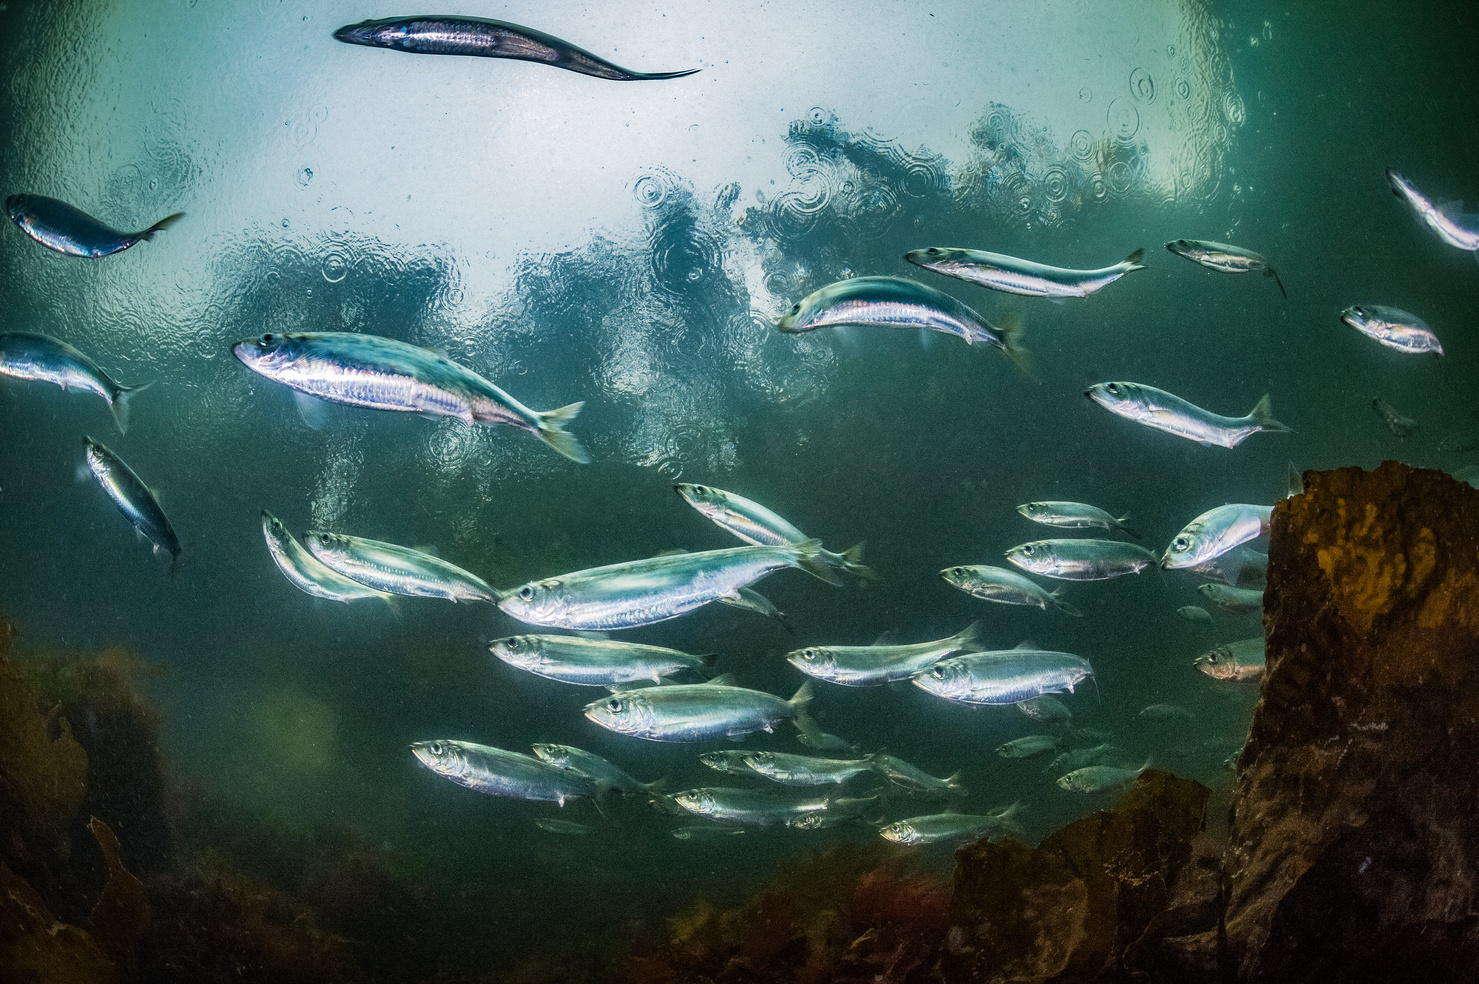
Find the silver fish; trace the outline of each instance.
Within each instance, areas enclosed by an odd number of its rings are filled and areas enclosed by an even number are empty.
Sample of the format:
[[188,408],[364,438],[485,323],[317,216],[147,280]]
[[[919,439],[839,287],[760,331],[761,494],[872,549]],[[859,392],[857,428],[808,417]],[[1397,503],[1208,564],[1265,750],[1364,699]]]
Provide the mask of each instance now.
[[969,344],[983,343],[995,346],[1020,366],[1026,366],[1017,338],[1021,328],[1014,319],[997,328],[977,313],[948,294],[915,282],[899,278],[874,276],[846,279],[821,288],[794,305],[778,322],[777,328],[784,333],[797,333],[846,325],[924,329],[961,337]]
[[632,72],[560,39],[536,30],[502,21],[473,17],[449,16],[422,16],[368,20],[342,27],[334,32],[334,37],[341,42],[420,54],[477,56],[531,61],[602,79],[620,81],[673,79],[697,73],[699,69],[660,73]]
[[272,558],[289,582],[302,591],[312,596],[338,602],[348,602],[362,599],[375,598],[388,601],[394,596],[344,576],[321,562],[300,544],[277,518],[264,509],[261,514],[263,534]]
[[1183,706],[1165,703],[1160,703],[1147,706],[1137,713],[1138,718],[1148,721],[1163,723],[1174,722],[1187,722],[1195,720],[1195,715],[1189,710]]
[[666,648],[611,640],[562,635],[520,635],[494,640],[487,646],[492,654],[509,665],[546,678],[576,685],[605,687],[642,680],[660,682],[663,678],[685,671],[700,672],[706,667],[705,657]]
[[1030,719],[1046,723],[1064,724],[1072,720],[1072,713],[1062,702],[1051,696],[1044,695],[1016,702],[1015,705],[1018,710]]
[[873,810],[881,801],[881,795],[857,798],[837,797],[830,799],[826,810],[802,813],[787,820],[785,825],[793,829],[808,830],[823,829],[849,823],[869,822],[864,815]]
[[1212,624],[1213,620],[1211,614],[1204,609],[1198,606],[1183,606],[1177,609],[1177,614],[1186,620],[1195,623],[1199,623]]
[[813,698],[809,680],[788,701],[771,694],[719,683],[654,687],[615,695],[587,704],[583,712],[589,720],[616,733],[657,741],[689,742],[738,737],[759,730],[772,731],[778,721],[805,719],[805,705]]
[[1048,693],[1071,692],[1080,681],[1094,674],[1087,660],[1075,655],[1044,650],[1015,649],[975,653],[945,659],[913,677],[914,684],[935,695],[956,702],[976,704],[1016,704]]
[[1008,833],[1021,833],[1012,819],[1022,810],[1020,802],[993,814],[977,815],[947,813],[915,817],[895,822],[880,828],[880,834],[885,840],[904,845],[913,846],[965,839],[978,839],[983,836],[1003,836]]
[[57,252],[76,257],[97,258],[120,252],[142,241],[151,240],[155,234],[168,228],[183,217],[183,213],[172,214],[139,232],[125,232],[114,229],[71,205],[56,199],[36,195],[18,194],[6,198],[6,207],[11,220],[29,236],[42,245]]
[[896,645],[809,647],[789,652],[784,659],[802,672],[817,679],[852,687],[874,686],[907,679],[950,653],[964,651],[975,647],[979,640],[980,623],[976,622],[950,637],[930,642]]
[[1417,421],[1402,415],[1383,399],[1377,397],[1372,400],[1371,406],[1390,432],[1400,440],[1404,440],[1417,432],[1421,426]]
[[1130,784],[1151,766],[1151,760],[1147,760],[1145,764],[1137,768],[1126,768],[1115,766],[1102,765],[1090,766],[1076,770],[1060,777],[1056,784],[1067,791],[1090,794],[1108,791]]
[[1204,512],[1189,523],[1174,537],[1160,560],[1160,567],[1169,570],[1186,569],[1202,565],[1231,551],[1237,547],[1268,532],[1273,507],[1244,504],[1227,504]]
[[304,535],[307,547],[317,559],[337,572],[378,590],[397,595],[446,599],[455,603],[472,601],[497,602],[498,592],[481,579],[466,571],[429,554],[394,544],[351,536],[311,530]]
[[767,598],[751,588],[740,588],[735,597],[720,597],[719,603],[744,610],[748,610],[777,621],[789,632],[795,633],[788,616],[780,610]]
[[133,386],[125,386],[113,380],[87,356],[66,342],[42,334],[22,333],[0,333],[0,375],[55,384],[64,390],[79,389],[99,395],[108,403],[120,432],[126,433],[130,419],[129,404],[131,397],[152,385],[152,381]]
[[892,782],[912,791],[931,794],[967,795],[958,772],[942,779],[932,775],[896,756],[880,753],[873,757],[876,769]]
[[1441,357],[1444,353],[1440,342],[1425,322],[1416,316],[1393,307],[1374,305],[1354,305],[1341,312],[1341,321],[1384,346],[1409,354],[1432,354]]
[[997,747],[996,751],[999,756],[1010,759],[1026,759],[1058,750],[1062,742],[1058,737],[1039,735],[1030,735],[1007,742]]
[[597,791],[593,783],[582,776],[556,767],[527,754],[456,740],[433,740],[413,743],[410,747],[419,761],[431,771],[455,783],[484,794],[519,799],[556,802],[563,806],[566,800],[579,797],[594,797]]
[[698,756],[700,762],[707,767],[723,773],[748,776],[752,774],[748,761],[751,751],[736,749],[706,752]]
[[816,539],[786,546],[750,546],[655,557],[585,570],[525,584],[506,593],[499,603],[504,612],[525,623],[578,630],[606,630],[630,628],[673,618],[721,598],[737,596],[740,589],[784,567],[798,568],[837,586],[842,580],[828,563]]
[[876,756],[853,760],[841,760],[767,751],[744,753],[744,763],[751,772],[778,783],[795,786],[812,786],[844,783],[858,774],[881,771]]
[[1046,611],[1051,606],[1071,616],[1082,616],[1082,612],[1062,599],[1063,586],[1050,592],[1023,576],[1007,569],[984,565],[950,567],[940,572],[941,578],[960,590],[976,598],[999,603],[1040,607]]
[[1227,611],[1239,613],[1262,610],[1264,590],[1260,589],[1245,589],[1223,584],[1207,583],[1198,586],[1197,591],[1214,604]]
[[469,425],[478,422],[508,425],[532,432],[553,449],[579,463],[588,463],[589,457],[577,439],[562,428],[584,407],[580,402],[549,411],[532,411],[495,385],[438,352],[385,337],[344,332],[266,334],[234,344],[232,352],[247,367],[273,381],[322,400],[366,408],[457,417]]
[[1089,766],[1109,763],[1122,758],[1124,750],[1110,743],[1102,743],[1096,747],[1072,749],[1057,756],[1049,765],[1045,771],[1059,773],[1077,770]]
[[616,789],[628,795],[651,795],[662,785],[662,779],[651,783],[642,783],[599,755],[568,745],[545,743],[533,744],[534,755],[539,759],[563,770],[582,776],[594,784],[598,791]]
[[1085,298],[1130,272],[1144,268],[1144,249],[1136,249],[1124,261],[1105,268],[1090,270],[1060,268],[1001,254],[972,249],[930,247],[910,251],[904,254],[905,260],[923,268],[962,280],[1008,293],[1059,300],[1071,297]]
[[535,826],[549,833],[566,836],[586,836],[592,832],[592,828],[586,825],[554,818],[536,818],[534,822]]
[[1130,382],[1108,382],[1093,385],[1085,392],[1089,399],[1115,414],[1143,425],[1195,441],[1205,446],[1216,445],[1231,449],[1253,434],[1260,432],[1292,433],[1292,429],[1273,418],[1269,395],[1262,397],[1250,413],[1243,417],[1227,417],[1212,413],[1158,388]]
[[1015,565],[1038,575],[1067,580],[1102,580],[1136,573],[1156,563],[1154,555],[1143,547],[1121,541],[1086,539],[1041,540],[1019,545],[1005,552],[1006,559]]
[[1287,294],[1277,273],[1262,255],[1240,247],[1209,241],[1181,239],[1166,243],[1166,249],[1176,255],[1218,272],[1235,273],[1262,272],[1265,277],[1273,277],[1283,296],[1287,299]]
[[1260,680],[1265,670],[1265,639],[1260,636],[1234,642],[1213,649],[1197,657],[1192,664],[1200,671],[1215,680],[1237,682],[1247,682]]
[[780,796],[768,791],[719,787],[705,787],[681,791],[672,795],[675,802],[690,813],[725,823],[755,826],[784,825],[789,820],[803,814],[827,810],[830,800],[825,797],[794,798]]
[[1420,222],[1427,226],[1445,243],[1473,253],[1479,260],[1479,215],[1464,214],[1462,202],[1454,201],[1436,204],[1418,191],[1412,183],[1393,169],[1387,168],[1386,176],[1395,195],[1406,202]]
[[154,494],[124,462],[102,444],[89,437],[84,437],[85,454],[88,467],[105,492],[136,530],[151,542],[154,551],[165,550],[171,554],[172,568],[182,549],[179,540]]
[[[802,543],[812,539],[774,512],[754,501],[711,486],[683,482],[674,486],[675,491],[694,508],[713,522],[746,542],[757,545],[782,546]],[[859,563],[864,548],[861,542],[840,555],[823,549],[820,553],[829,565],[865,579],[877,577],[870,567]]]
[[1205,579],[1223,581],[1230,585],[1236,585],[1245,580],[1259,582],[1266,580],[1268,555],[1244,545],[1211,560],[1185,570]]
[[1034,522],[1059,528],[1075,529],[1100,528],[1111,531],[1117,530],[1137,539],[1141,535],[1125,525],[1129,518],[1129,513],[1117,518],[1102,509],[1083,503],[1060,501],[1041,501],[1022,504],[1016,507],[1019,513]]
[[705,824],[699,825],[683,826],[673,829],[671,833],[674,838],[682,840],[705,840],[723,837],[737,836],[746,833],[745,827],[727,826],[719,824]]

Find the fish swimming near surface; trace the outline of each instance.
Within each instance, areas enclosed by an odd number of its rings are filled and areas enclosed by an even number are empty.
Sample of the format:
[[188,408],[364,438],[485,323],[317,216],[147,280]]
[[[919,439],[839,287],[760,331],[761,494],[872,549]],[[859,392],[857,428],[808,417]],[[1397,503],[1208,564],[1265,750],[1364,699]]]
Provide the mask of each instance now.
[[1433,354],[1440,357],[1444,354],[1441,344],[1427,324],[1415,315],[1393,307],[1377,305],[1354,305],[1341,312],[1341,321],[1386,347],[1408,354]]
[[1082,503],[1059,501],[1040,501],[1022,504],[1016,507],[1019,513],[1032,521],[1057,528],[1076,529],[1101,528],[1110,531],[1117,530],[1139,540],[1140,534],[1126,525],[1129,513],[1117,518],[1104,510]]
[[[1187,569],[1203,565],[1232,551],[1239,546],[1268,532],[1273,507],[1244,504],[1227,504],[1207,511],[1195,518],[1174,537],[1160,560],[1160,567],[1169,570]],[[1236,572],[1230,571],[1232,584],[1236,582]]]
[[1072,297],[1085,298],[1130,272],[1143,269],[1144,249],[1134,250],[1124,261],[1105,268],[1089,270],[1060,268],[1001,254],[972,249],[931,247],[908,251],[903,259],[917,266],[971,283],[1014,294],[1060,300]]
[[777,323],[778,330],[787,333],[800,333],[828,327],[859,326],[923,329],[961,337],[968,343],[994,346],[1025,370],[1025,356],[1019,346],[1020,324],[1016,319],[1005,321],[1001,327],[994,326],[979,314],[949,295],[928,286],[900,278],[872,276],[838,281],[814,292],[795,304]]
[[150,240],[183,217],[183,213],[173,213],[140,232],[124,232],[112,228],[66,202],[38,195],[18,194],[6,198],[6,207],[11,220],[30,237],[47,248],[66,255],[87,258],[98,258],[123,251],[142,241]]
[[595,785],[583,776],[557,767],[527,754],[462,741],[444,740],[413,742],[410,749],[423,766],[440,776],[479,793],[495,796],[528,800],[557,802],[562,807],[569,798],[593,797],[598,793]]
[[113,380],[87,356],[66,342],[42,334],[22,333],[2,333],[0,337],[0,374],[21,379],[52,383],[66,391],[77,389],[88,391],[101,397],[108,403],[120,432],[126,433],[129,423],[129,401],[136,394],[152,385],[152,381],[133,386],[125,386]]
[[663,678],[686,671],[702,673],[712,655],[700,656],[662,647],[605,639],[592,639],[571,635],[522,635],[493,640],[488,646],[490,652],[500,660],[519,669],[550,679],[577,685],[606,687],[639,681],[661,682]]
[[1081,617],[1083,613],[1062,599],[1063,586],[1049,592],[1027,578],[1013,571],[988,565],[953,566],[940,572],[940,577],[948,583],[967,594],[982,600],[1000,603],[1038,607],[1046,610],[1051,607],[1070,615]]
[[529,431],[563,455],[579,463],[589,463],[589,456],[578,440],[562,428],[582,410],[583,401],[549,411],[532,411],[495,385],[434,350],[388,338],[349,332],[319,332],[315,333],[267,333],[235,344],[231,351],[247,367],[273,381],[325,401],[366,408],[455,417],[470,425],[476,422],[507,425]]
[[807,719],[804,708],[812,698],[811,683],[807,680],[790,700],[767,693],[734,686],[720,678],[705,684],[662,686],[620,693],[585,705],[584,714],[589,720],[613,732],[654,741],[691,742],[737,737],[760,730],[772,731],[777,721],[792,720],[800,728]]
[[846,686],[875,686],[911,678],[916,673],[949,654],[974,648],[979,640],[980,623],[976,622],[950,637],[930,642],[896,645],[850,646],[814,646],[796,650],[787,654],[785,660],[811,677]]
[[[674,485],[674,490],[701,514],[746,542],[757,545],[783,546],[805,542],[811,538],[771,510],[747,498],[707,485],[685,483]],[[860,563],[863,547],[861,543],[839,555],[823,549],[822,554],[830,565],[864,579],[877,578],[872,569]]]
[[531,61],[606,80],[623,81],[675,79],[696,73],[699,69],[659,73],[632,72],[560,39],[536,30],[502,21],[473,17],[451,16],[421,16],[368,20],[336,29],[333,36],[341,42],[420,54],[476,56]]
[[499,603],[504,612],[525,623],[570,629],[600,631],[635,627],[670,619],[714,601],[738,596],[739,590],[775,571],[788,567],[801,569],[836,586],[842,579],[822,551],[820,541],[809,540],[799,544],[783,546],[750,546],[661,556],[585,570],[527,583],[505,593]]
[[663,784],[663,779],[648,783],[640,782],[612,763],[598,755],[572,746],[540,742],[532,747],[537,758],[556,767],[582,776],[594,783],[598,790],[615,789],[627,795],[653,795]]
[[429,553],[385,542],[340,534],[310,530],[305,535],[305,542],[314,557],[337,572],[378,590],[397,595],[445,599],[455,603],[476,601],[494,603],[498,601],[498,592],[480,578]]
[[979,815],[944,813],[910,818],[885,825],[879,832],[883,839],[902,845],[913,846],[965,839],[975,839],[1021,832],[1013,819],[1021,810],[1020,803],[991,814]]
[[372,598],[389,601],[393,595],[361,583],[343,575],[324,564],[294,538],[281,521],[264,509],[261,514],[263,534],[273,560],[290,583],[307,594],[327,600],[346,603],[357,600]]
[[1228,612],[1239,613],[1262,611],[1264,590],[1241,588],[1225,584],[1207,583],[1198,586],[1197,591],[1214,604]]
[[1277,273],[1261,254],[1239,247],[1211,241],[1180,239],[1166,243],[1166,249],[1176,255],[1218,272],[1237,273],[1262,272],[1265,277],[1273,277],[1283,296],[1287,299],[1287,293]]
[[1234,682],[1252,682],[1261,679],[1266,667],[1265,641],[1262,635],[1217,647],[1197,657],[1192,665],[1213,680]]
[[1085,391],[1089,399],[1115,414],[1143,425],[1195,441],[1205,446],[1215,445],[1231,449],[1255,433],[1265,432],[1293,433],[1292,428],[1274,419],[1269,396],[1261,398],[1250,413],[1243,417],[1226,417],[1206,410],[1163,390],[1142,384],[1116,381],[1096,384]]
[[1372,400],[1371,405],[1374,411],[1389,431],[1400,440],[1404,440],[1417,432],[1421,426],[1416,420],[1403,416],[1390,404],[1378,396]]
[[1026,649],[972,653],[943,660],[912,678],[916,686],[944,699],[967,704],[1014,704],[1050,693],[1071,692],[1080,681],[1093,675],[1092,667],[1082,657],[1060,652]]
[[1395,170],[1387,168],[1386,175],[1394,194],[1409,206],[1418,220],[1429,228],[1445,243],[1470,252],[1479,260],[1479,215],[1463,213],[1462,201],[1452,201],[1436,204],[1418,191],[1412,183]]
[[165,550],[171,555],[172,570],[182,549],[179,539],[162,509],[156,496],[128,465],[102,444],[89,437],[83,437],[87,466],[110,499],[141,535],[151,542],[154,552]]
[[1015,565],[1038,575],[1067,580],[1102,580],[1136,573],[1156,563],[1155,555],[1143,547],[1126,542],[1084,538],[1042,540],[1019,545],[1005,552],[1006,559]]

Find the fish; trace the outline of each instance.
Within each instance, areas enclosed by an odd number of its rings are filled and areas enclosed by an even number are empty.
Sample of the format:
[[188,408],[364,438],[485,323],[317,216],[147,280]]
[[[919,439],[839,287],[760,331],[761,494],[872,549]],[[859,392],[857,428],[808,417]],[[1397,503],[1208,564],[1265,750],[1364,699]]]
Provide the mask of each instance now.
[[1038,735],[1030,735],[1000,744],[996,749],[997,755],[1009,759],[1027,759],[1059,750],[1061,739],[1052,736]]
[[489,651],[500,660],[519,669],[553,680],[576,685],[605,687],[642,680],[660,682],[666,677],[686,671],[701,673],[716,654],[694,655],[667,648],[605,639],[593,639],[570,635],[522,635],[493,640],[488,645]]
[[39,195],[17,194],[7,197],[6,206],[10,219],[27,235],[48,249],[74,257],[97,258],[118,253],[152,237],[176,223],[185,213],[173,213],[140,232],[124,232],[112,228],[66,202]]
[[978,815],[947,813],[914,817],[885,825],[879,832],[883,839],[906,846],[916,846],[965,839],[978,839],[983,836],[1002,836],[1008,833],[1021,833],[1013,819],[1022,809],[1019,803],[992,814]]
[[1192,665],[1213,680],[1234,682],[1250,682],[1260,680],[1265,670],[1265,641],[1262,635],[1217,647],[1197,657]]
[[1209,580],[1220,581],[1233,585],[1246,581],[1262,582],[1266,580],[1268,555],[1244,545],[1209,561],[1184,569],[1188,572]]
[[1261,611],[1263,606],[1263,589],[1245,589],[1223,584],[1207,583],[1198,586],[1197,591],[1214,604],[1227,611],[1237,613]]
[[428,553],[390,543],[341,534],[310,530],[305,535],[305,543],[315,558],[339,573],[381,591],[396,595],[444,599],[454,602],[498,602],[498,592],[477,576]]
[[[1227,504],[1202,513],[1185,526],[1172,540],[1160,560],[1160,566],[1166,571],[1193,568],[1225,555],[1239,546],[1268,532],[1273,507],[1244,504]],[[1236,583],[1237,572],[1229,569],[1231,576],[1229,583]]]
[[1195,715],[1185,707],[1178,705],[1161,703],[1146,706],[1136,716],[1144,720],[1163,723],[1175,721],[1187,722],[1195,720]]
[[1417,316],[1393,307],[1374,305],[1354,305],[1341,312],[1341,321],[1384,346],[1409,354],[1433,354],[1440,357],[1444,354],[1441,344],[1427,324]]
[[744,762],[749,771],[775,782],[795,786],[812,786],[842,783],[862,773],[880,771],[878,756],[852,760],[828,759],[787,753],[763,752],[744,752]]
[[170,554],[172,570],[182,549],[179,539],[162,509],[156,496],[131,468],[106,447],[90,437],[84,437],[86,464],[105,492],[135,529],[151,543],[155,554],[164,549]]
[[1404,440],[1417,432],[1421,426],[1417,421],[1402,415],[1393,407],[1378,396],[1372,400],[1371,406],[1390,432],[1400,440]]
[[487,795],[528,800],[557,802],[562,807],[568,799],[596,796],[596,786],[583,776],[554,766],[527,754],[462,741],[444,740],[414,742],[410,748],[421,764],[434,773],[462,786]]
[[1262,255],[1240,247],[1210,241],[1179,239],[1165,244],[1168,251],[1205,267],[1219,272],[1230,273],[1262,272],[1265,277],[1273,277],[1283,296],[1287,299],[1287,293],[1277,273]]
[[1188,605],[1177,609],[1177,614],[1188,621],[1196,623],[1212,624],[1213,620],[1211,614],[1201,607]]
[[1104,764],[1121,758],[1124,750],[1110,743],[1102,743],[1094,747],[1073,749],[1066,751],[1055,758],[1044,771],[1060,773],[1077,770],[1088,766]]
[[1117,766],[1099,765],[1085,767],[1068,773],[1056,780],[1059,787],[1071,792],[1090,794],[1108,791],[1124,786],[1132,782],[1151,766],[1152,759],[1148,759],[1145,764],[1137,768],[1126,768]]
[[823,554],[819,540],[809,540],[799,544],[782,546],[749,546],[654,557],[580,571],[528,583],[504,593],[499,605],[505,613],[525,623],[569,629],[602,631],[637,627],[676,617],[712,601],[738,596],[739,590],[777,570],[789,567],[801,569],[831,584],[840,585],[842,579]]
[[1021,575],[1009,570],[992,566],[976,565],[951,567],[940,572],[940,577],[948,583],[971,596],[980,599],[999,603],[1040,607],[1045,610],[1051,607],[1072,616],[1081,617],[1082,612],[1062,599],[1063,586],[1050,592]]
[[718,824],[697,825],[683,826],[673,829],[671,833],[674,838],[682,840],[703,840],[716,838],[737,836],[746,833],[745,828]]
[[1445,437],[1439,442],[1439,449],[1448,452],[1468,452],[1479,448],[1479,432],[1473,431],[1456,432]]
[[1052,696],[1043,695],[1016,702],[1015,706],[1023,714],[1033,720],[1048,723],[1066,723],[1072,720],[1072,713],[1062,702]]
[[903,258],[914,265],[961,280],[1012,294],[1047,298],[1059,301],[1071,297],[1085,298],[1130,272],[1143,269],[1144,249],[1136,249],[1124,261],[1105,268],[1089,270],[1060,268],[1001,254],[972,249],[931,247],[907,251]]
[[942,779],[929,774],[908,762],[883,752],[873,756],[876,770],[892,782],[912,791],[929,794],[967,795],[958,772]]
[[570,821],[561,820],[556,818],[536,818],[533,823],[540,829],[553,834],[568,836],[586,836],[592,832],[592,828],[586,825]]
[[1228,417],[1212,413],[1158,388],[1131,382],[1107,382],[1093,385],[1085,392],[1088,398],[1113,413],[1146,426],[1192,440],[1204,446],[1215,445],[1231,449],[1257,432],[1293,433],[1293,429],[1273,418],[1270,398],[1266,393],[1245,417]]
[[895,277],[869,276],[838,281],[814,292],[795,304],[777,323],[778,330],[785,333],[800,333],[824,328],[848,325],[924,329],[961,337],[969,344],[984,344],[996,347],[1021,368],[1026,369],[1025,356],[1020,348],[1020,322],[1010,318],[999,328],[951,296],[926,285]]
[[699,755],[699,761],[707,767],[720,772],[747,776],[752,774],[748,761],[751,752],[746,750],[730,749],[726,750],[707,752]]
[[1388,168],[1385,173],[1394,194],[1410,207],[1418,221],[1428,227],[1444,242],[1457,248],[1472,252],[1479,261],[1479,215],[1464,214],[1462,202],[1454,201],[1436,204],[1419,192],[1411,182],[1393,169]]
[[600,756],[573,746],[548,743],[536,743],[532,748],[535,755],[540,760],[563,770],[582,776],[594,784],[598,792],[614,789],[631,796],[652,795],[664,784],[662,779],[649,783],[640,782],[612,763]]
[[231,351],[243,364],[264,377],[320,400],[365,408],[455,417],[470,425],[476,422],[506,425],[529,431],[556,451],[578,463],[589,463],[589,456],[577,438],[563,428],[583,409],[583,401],[549,411],[533,411],[492,383],[436,351],[385,337],[348,332],[316,332],[312,333],[267,333],[236,343]]
[[777,621],[789,632],[794,633],[794,629],[786,613],[782,612],[767,598],[751,588],[740,588],[735,597],[722,597],[717,599],[720,603],[744,610],[748,610]]
[[802,744],[820,751],[854,755],[859,753],[857,746],[838,736],[822,732],[809,717],[798,720],[797,725],[799,730],[798,741]]
[[951,653],[964,651],[975,647],[979,640],[980,623],[976,622],[952,636],[931,642],[897,645],[805,647],[786,654],[785,660],[808,676],[842,685],[854,687],[875,686],[907,679]]
[[130,422],[130,401],[133,396],[153,385],[153,381],[131,386],[120,384],[112,379],[86,355],[66,342],[43,334],[14,332],[0,334],[0,374],[26,380],[52,383],[66,391],[78,389],[96,394],[107,402],[120,433],[126,433]]
[[1129,513],[1117,518],[1104,510],[1083,503],[1060,501],[1041,501],[1025,503],[1016,507],[1018,513],[1035,522],[1058,528],[1075,529],[1100,528],[1110,531],[1117,530],[1137,539],[1141,538],[1140,534],[1127,526]]
[[789,820],[802,814],[827,810],[830,800],[825,797],[783,797],[769,791],[720,787],[703,787],[678,792],[673,795],[675,802],[689,813],[729,824],[756,826],[784,825]]
[[759,730],[772,731],[776,723],[783,720],[806,720],[805,708],[812,698],[812,688],[809,680],[788,700],[766,693],[712,681],[706,684],[680,685],[650,688],[613,695],[586,705],[582,712],[589,720],[613,732],[654,741],[689,742],[738,737]]
[[[754,545],[782,546],[802,543],[812,539],[774,512],[754,501],[713,487],[699,484],[684,483],[673,485],[675,491],[696,510],[716,524],[743,540]],[[860,563],[864,545],[860,543],[841,554],[823,550],[819,552],[830,566],[864,579],[876,579],[877,575],[872,569]]]
[[389,602],[393,595],[361,583],[343,575],[324,564],[298,542],[278,519],[265,509],[261,513],[263,534],[273,560],[290,583],[301,591],[318,598],[344,603],[373,597]]
[[1050,693],[1072,692],[1078,682],[1093,675],[1092,667],[1081,657],[1067,653],[1029,649],[1015,649],[972,653],[943,660],[912,678],[914,684],[930,693],[951,701],[972,704],[1014,704]]
[[499,20],[459,16],[421,16],[417,17],[371,19],[337,29],[332,36],[341,42],[420,54],[477,56],[530,61],[605,80],[629,81],[674,79],[697,73],[699,69],[654,73],[635,72],[620,67],[592,53],[543,32]]
[[1155,556],[1143,547],[1126,542],[1083,538],[1034,541],[1011,548],[1005,554],[1008,561],[1030,572],[1043,576],[1067,580],[1102,580],[1136,573],[1157,563]]

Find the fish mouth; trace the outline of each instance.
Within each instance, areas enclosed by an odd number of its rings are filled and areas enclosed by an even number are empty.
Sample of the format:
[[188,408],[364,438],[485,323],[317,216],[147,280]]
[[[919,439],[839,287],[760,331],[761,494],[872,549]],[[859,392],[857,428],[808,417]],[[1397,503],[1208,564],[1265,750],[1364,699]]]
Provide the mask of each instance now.
[[373,22],[362,22],[362,23],[344,26],[334,31],[333,36],[336,40],[346,43],[365,45],[373,44],[370,35],[370,27]]

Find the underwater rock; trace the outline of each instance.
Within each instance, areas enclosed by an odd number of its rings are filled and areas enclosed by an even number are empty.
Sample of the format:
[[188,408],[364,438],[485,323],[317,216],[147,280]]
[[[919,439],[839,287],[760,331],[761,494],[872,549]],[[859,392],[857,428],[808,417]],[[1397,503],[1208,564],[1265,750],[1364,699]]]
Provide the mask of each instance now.
[[1225,867],[1229,876],[1226,941],[1241,981],[1479,980],[1479,622],[1479,493],[1443,474],[1387,461],[1370,473],[1356,467],[1305,473],[1304,493],[1282,501],[1274,511],[1265,612],[1268,669],[1240,769]]
[[1202,830],[1208,788],[1154,769],[1145,771],[1112,811],[1101,811],[1066,825],[1033,849],[1012,838],[996,844],[983,840],[959,849],[946,946],[939,962],[944,981],[1076,982],[1127,975],[1122,957],[1171,901],[1173,887],[1191,855],[1191,840]]
[[106,823],[93,816],[89,826],[104,856],[109,872],[107,881],[90,917],[92,932],[98,943],[121,967],[130,968],[135,966],[139,941],[149,924],[151,914],[143,883],[124,866],[119,854],[120,846],[117,838]]

